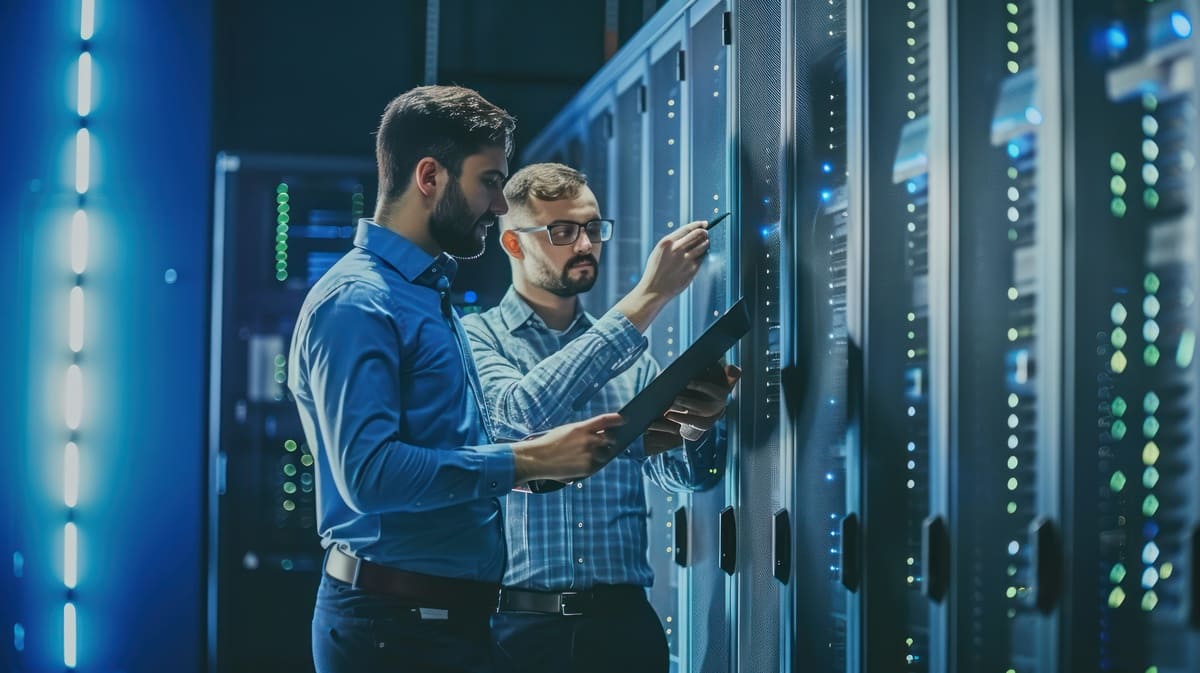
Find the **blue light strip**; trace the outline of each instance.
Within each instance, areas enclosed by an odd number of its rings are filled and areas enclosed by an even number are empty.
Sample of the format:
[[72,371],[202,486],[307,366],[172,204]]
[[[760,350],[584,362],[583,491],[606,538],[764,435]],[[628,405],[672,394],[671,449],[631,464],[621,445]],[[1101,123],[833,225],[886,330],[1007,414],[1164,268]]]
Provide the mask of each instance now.
[[77,642],[78,634],[76,590],[79,566],[79,532],[75,517],[75,509],[78,503],[80,475],[80,428],[83,421],[85,374],[81,365],[85,344],[85,306],[84,277],[88,260],[89,221],[87,196],[91,187],[92,139],[88,121],[93,109],[93,57],[90,51],[90,44],[94,34],[95,12],[94,0],[81,0],[80,27],[80,51],[76,66],[76,110],[78,127],[75,133],[75,170],[74,185],[77,196],[77,206],[69,226],[69,259],[74,281],[68,291],[68,319],[67,340],[69,349],[64,396],[64,421],[67,433],[63,454],[63,498],[66,514],[63,530],[63,581],[65,592],[63,611],[63,663],[68,670],[77,667]]

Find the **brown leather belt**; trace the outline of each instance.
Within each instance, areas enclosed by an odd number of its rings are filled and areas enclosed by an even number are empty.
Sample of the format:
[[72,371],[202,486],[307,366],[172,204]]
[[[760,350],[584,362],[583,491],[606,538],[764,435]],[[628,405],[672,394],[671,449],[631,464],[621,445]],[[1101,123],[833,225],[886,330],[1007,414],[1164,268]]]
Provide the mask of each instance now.
[[438,609],[472,609],[495,610],[497,603],[499,585],[490,583],[433,576],[401,570],[359,559],[342,551],[335,546],[330,548],[325,563],[325,573],[331,577],[360,589],[395,596],[411,603],[415,606]]
[[608,597],[617,598],[621,597],[645,600],[645,587],[631,585],[598,585],[589,590],[573,592],[544,592],[524,590],[505,587],[500,588],[498,612],[532,612],[570,616],[581,616],[591,609],[595,602]]

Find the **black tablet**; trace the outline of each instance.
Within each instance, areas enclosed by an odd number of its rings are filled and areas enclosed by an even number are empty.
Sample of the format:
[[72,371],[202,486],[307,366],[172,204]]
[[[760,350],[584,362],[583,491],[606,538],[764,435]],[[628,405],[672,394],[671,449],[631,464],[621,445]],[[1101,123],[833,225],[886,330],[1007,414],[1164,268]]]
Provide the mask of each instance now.
[[[685,390],[689,382],[700,377],[749,331],[752,323],[749,311],[742,297],[674,361],[659,373],[657,377],[622,408],[619,413],[624,419],[624,424],[607,432],[614,437],[613,456],[617,454],[643,434],[655,420],[663,416],[679,394]],[[536,480],[528,483],[526,487],[530,492],[541,493],[557,490],[567,484],[553,480]]]

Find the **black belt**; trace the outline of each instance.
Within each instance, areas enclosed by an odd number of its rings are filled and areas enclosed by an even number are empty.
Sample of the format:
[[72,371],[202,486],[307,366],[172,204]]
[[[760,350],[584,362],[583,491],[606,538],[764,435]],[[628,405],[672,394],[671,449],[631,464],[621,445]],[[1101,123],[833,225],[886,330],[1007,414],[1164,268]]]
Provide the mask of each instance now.
[[331,577],[361,589],[394,596],[410,602],[415,606],[439,609],[471,609],[494,610],[497,604],[498,585],[483,582],[426,575],[397,569],[363,560],[343,552],[335,546],[330,548],[325,564],[325,573]]
[[589,590],[561,592],[544,592],[524,590],[505,587],[500,588],[498,612],[532,612],[570,616],[582,616],[598,601],[608,598],[616,598],[627,597],[645,601],[645,587],[631,585],[599,585]]

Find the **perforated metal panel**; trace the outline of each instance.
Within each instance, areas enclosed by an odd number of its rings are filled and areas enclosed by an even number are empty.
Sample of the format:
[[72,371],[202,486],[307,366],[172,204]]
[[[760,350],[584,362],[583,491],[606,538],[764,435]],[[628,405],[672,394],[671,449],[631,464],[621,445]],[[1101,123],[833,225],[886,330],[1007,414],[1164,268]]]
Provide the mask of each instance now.
[[743,291],[754,307],[755,327],[743,343],[743,353],[749,366],[741,383],[736,510],[738,520],[737,613],[737,668],[748,671],[774,671],[779,669],[780,585],[773,575],[773,514],[784,506],[781,480],[791,478],[780,474],[782,443],[781,369],[785,335],[782,328],[785,275],[793,273],[782,257],[792,231],[782,184],[786,162],[783,123],[783,80],[781,53],[782,4],[765,2],[740,4],[733,15],[736,40],[740,229]]

